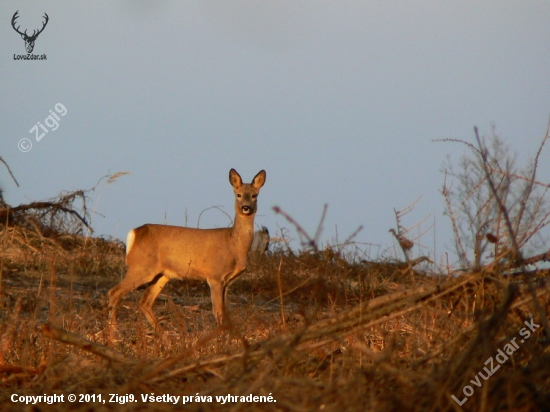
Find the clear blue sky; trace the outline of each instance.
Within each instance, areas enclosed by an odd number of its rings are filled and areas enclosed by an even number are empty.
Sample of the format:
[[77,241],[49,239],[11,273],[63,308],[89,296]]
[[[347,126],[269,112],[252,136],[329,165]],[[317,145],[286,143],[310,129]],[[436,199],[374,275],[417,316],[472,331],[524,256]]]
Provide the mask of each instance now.
[[[503,2],[491,1],[260,1],[73,1],[20,2],[3,0],[0,4],[0,156],[8,161],[21,185],[18,189],[0,166],[0,184],[10,205],[54,196],[61,191],[90,187],[107,172],[132,172],[92,195],[97,214],[92,221],[97,233],[125,238],[127,230],[148,222],[176,224],[195,226],[202,209],[219,205],[233,216],[233,197],[227,171],[235,167],[247,182],[262,168],[268,172],[259,200],[258,225],[266,225],[274,235],[278,226],[292,228],[270,209],[277,204],[313,233],[325,203],[329,205],[322,241],[334,240],[337,231],[342,241],[360,225],[365,227],[356,240],[381,246],[370,250],[375,255],[394,243],[387,229],[395,226],[393,208],[402,208],[423,197],[402,223],[407,227],[426,216],[437,225],[420,242],[433,251],[435,232],[438,256],[453,244],[440,191],[443,180],[441,169],[448,153],[458,159],[464,147],[431,141],[435,139],[452,138],[474,141],[473,126],[488,135],[493,125],[521,156],[534,153],[545,132],[550,112],[550,1]],[[21,28],[40,28],[44,11],[49,15],[49,24],[36,40],[34,54],[47,54],[47,61],[15,61],[13,55],[25,54],[24,42],[11,26],[11,18],[18,9]],[[68,109],[56,128],[37,142],[30,128],[47,118],[59,102]],[[212,209],[201,216],[201,227],[228,226],[227,215]],[[550,182],[549,151],[544,152],[539,179]],[[18,141],[28,137],[34,146],[26,154],[18,149]]]

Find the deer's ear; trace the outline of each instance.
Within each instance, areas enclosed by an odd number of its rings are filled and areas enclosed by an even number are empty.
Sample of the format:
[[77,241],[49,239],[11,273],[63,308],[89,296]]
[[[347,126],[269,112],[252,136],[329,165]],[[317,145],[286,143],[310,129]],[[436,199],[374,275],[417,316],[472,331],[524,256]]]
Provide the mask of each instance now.
[[25,39],[25,35],[23,34],[21,34],[21,37],[24,41]]
[[231,169],[229,173],[229,180],[232,186],[236,189],[237,189],[242,186],[242,181],[241,177],[235,169]]
[[254,178],[252,182],[252,184],[255,188],[259,190],[264,184],[266,179],[266,174],[265,170],[261,170]]

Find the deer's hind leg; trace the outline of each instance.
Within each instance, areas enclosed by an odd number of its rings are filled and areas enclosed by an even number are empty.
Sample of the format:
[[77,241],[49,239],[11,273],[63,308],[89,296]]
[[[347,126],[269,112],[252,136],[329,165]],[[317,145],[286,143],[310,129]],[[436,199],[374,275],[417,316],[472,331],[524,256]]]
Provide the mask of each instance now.
[[157,321],[152,309],[154,302],[164,287],[171,279],[167,276],[161,274],[156,277],[152,281],[147,288],[144,294],[140,300],[140,308],[143,313],[148,321],[155,327],[157,326]]
[[109,311],[109,321],[111,325],[116,327],[116,314],[120,299],[141,285],[152,281],[155,277],[159,275],[159,272],[150,268],[141,266],[143,267],[133,267],[129,268],[124,279],[109,291],[109,301],[108,305]]

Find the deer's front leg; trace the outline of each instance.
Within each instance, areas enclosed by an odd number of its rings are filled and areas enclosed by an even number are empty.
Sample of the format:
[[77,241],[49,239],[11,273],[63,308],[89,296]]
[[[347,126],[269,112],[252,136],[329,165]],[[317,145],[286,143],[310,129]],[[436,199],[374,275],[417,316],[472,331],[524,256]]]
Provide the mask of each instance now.
[[213,279],[209,279],[208,282],[211,292],[212,310],[218,324],[220,326],[226,322],[225,305],[225,296],[226,288],[222,282]]

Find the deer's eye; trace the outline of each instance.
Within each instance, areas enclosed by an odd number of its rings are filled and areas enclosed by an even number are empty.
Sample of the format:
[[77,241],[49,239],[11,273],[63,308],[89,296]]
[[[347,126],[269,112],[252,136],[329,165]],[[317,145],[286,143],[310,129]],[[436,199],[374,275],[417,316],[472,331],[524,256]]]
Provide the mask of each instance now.
[[243,196],[241,194],[237,194],[237,198],[238,196],[239,198]]

